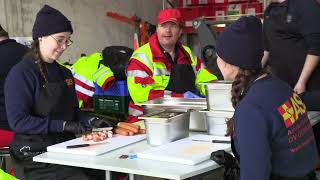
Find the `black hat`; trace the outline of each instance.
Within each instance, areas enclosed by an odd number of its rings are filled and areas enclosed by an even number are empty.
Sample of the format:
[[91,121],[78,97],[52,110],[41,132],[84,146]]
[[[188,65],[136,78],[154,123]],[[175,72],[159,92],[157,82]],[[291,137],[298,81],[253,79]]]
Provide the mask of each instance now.
[[8,37],[8,32],[3,29],[1,25],[0,26],[0,37]]
[[261,20],[253,16],[247,17],[242,17],[230,25],[225,28],[219,35],[217,39],[216,48],[217,53],[219,57],[220,57],[226,62],[244,69],[260,69],[262,68],[261,64],[261,60],[263,56],[262,26]]
[[64,32],[68,32],[73,33],[73,29],[72,28],[71,23],[61,12],[56,9],[55,9],[48,5],[44,5],[37,14],[35,22],[33,27],[32,34],[33,39],[35,39],[39,37],[47,36],[55,33]]

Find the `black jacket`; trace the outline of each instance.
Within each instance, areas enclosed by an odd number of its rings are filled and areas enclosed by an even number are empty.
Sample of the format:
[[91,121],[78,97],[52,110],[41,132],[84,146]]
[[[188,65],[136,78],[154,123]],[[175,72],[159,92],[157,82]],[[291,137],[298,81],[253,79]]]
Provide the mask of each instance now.
[[7,75],[11,68],[21,60],[26,52],[27,52],[29,48],[23,45],[16,42],[16,41],[12,39],[8,39],[6,40],[0,41],[0,129],[6,130],[10,130],[9,127],[6,116],[5,106],[4,97],[4,85],[5,79]]
[[[315,0],[287,0],[281,3],[271,3],[264,12],[264,40],[265,50],[270,51],[270,59],[267,61],[273,74],[285,81],[294,87],[298,80],[304,65],[307,54],[318,56],[320,56],[320,24],[318,19],[320,18],[320,4]],[[320,66],[318,65],[314,71],[307,84],[307,91],[320,90]]]

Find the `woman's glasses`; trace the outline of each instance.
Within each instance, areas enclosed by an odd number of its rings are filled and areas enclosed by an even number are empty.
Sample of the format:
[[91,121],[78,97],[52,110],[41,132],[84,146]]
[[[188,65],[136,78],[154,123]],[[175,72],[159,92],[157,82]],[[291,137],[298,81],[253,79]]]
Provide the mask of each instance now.
[[70,39],[65,39],[67,40],[63,39],[58,39],[56,38],[57,37],[51,36],[57,43],[60,47],[61,46],[66,45],[68,47],[72,45],[73,43],[74,42]]

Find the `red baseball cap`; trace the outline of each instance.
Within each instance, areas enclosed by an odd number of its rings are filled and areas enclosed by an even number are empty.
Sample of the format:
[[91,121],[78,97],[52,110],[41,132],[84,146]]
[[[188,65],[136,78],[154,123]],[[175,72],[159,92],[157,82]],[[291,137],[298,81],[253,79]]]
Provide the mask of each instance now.
[[173,22],[179,25],[183,25],[183,21],[180,11],[177,9],[165,9],[160,11],[158,16],[157,19],[157,24],[160,24],[171,21],[172,22]]

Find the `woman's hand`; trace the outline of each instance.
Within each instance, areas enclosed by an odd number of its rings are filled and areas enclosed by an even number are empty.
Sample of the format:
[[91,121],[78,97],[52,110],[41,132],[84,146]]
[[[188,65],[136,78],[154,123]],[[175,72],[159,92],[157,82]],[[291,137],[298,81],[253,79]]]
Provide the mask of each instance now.
[[64,125],[63,131],[68,132],[75,134],[82,134],[84,133],[92,130],[92,128],[87,126],[86,124],[82,122],[70,121],[66,121]]
[[93,128],[98,128],[111,127],[115,127],[115,125],[111,122],[105,119],[97,117],[92,117],[92,118],[88,120],[88,124]]

